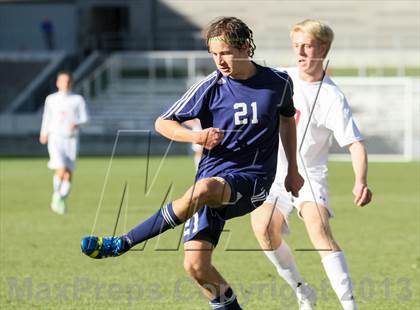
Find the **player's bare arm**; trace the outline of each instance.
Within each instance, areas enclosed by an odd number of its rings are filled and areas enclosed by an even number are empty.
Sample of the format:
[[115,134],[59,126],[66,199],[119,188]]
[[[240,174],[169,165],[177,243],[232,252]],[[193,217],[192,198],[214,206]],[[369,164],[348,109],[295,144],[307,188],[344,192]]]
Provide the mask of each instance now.
[[202,145],[206,149],[210,150],[220,143],[223,139],[224,135],[222,130],[218,128],[207,128],[201,131],[195,131],[188,129],[184,127],[178,122],[173,120],[169,120],[158,118],[155,123],[155,129],[161,134],[167,138],[179,142],[183,142],[194,143]]
[[191,120],[189,120],[182,123],[183,125],[188,127],[188,128],[192,129],[197,125],[195,124],[199,123],[199,120],[193,119]]
[[304,180],[299,173],[298,170],[296,155],[297,144],[296,139],[296,125],[294,117],[288,117],[280,116],[280,124],[279,128],[281,140],[285,153],[286,157],[288,161],[288,171],[287,175],[285,179],[285,187],[287,191],[292,193],[293,196],[298,197],[299,190],[300,190],[304,183]]
[[349,146],[349,150],[351,154],[352,164],[354,172],[355,178],[355,184],[353,188],[354,199],[354,203],[359,207],[363,207],[369,203],[372,199],[372,193],[368,187],[367,180],[368,166],[368,162],[366,149],[363,143],[359,141],[353,143]]

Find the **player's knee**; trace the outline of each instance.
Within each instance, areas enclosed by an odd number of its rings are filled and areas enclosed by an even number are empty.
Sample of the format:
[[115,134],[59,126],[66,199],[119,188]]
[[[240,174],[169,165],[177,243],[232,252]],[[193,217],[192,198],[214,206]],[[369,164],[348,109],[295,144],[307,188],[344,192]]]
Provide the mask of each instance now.
[[273,222],[271,222],[266,225],[265,236],[271,240],[274,236],[276,236],[280,234],[280,226],[275,225],[275,223]]
[[65,169],[60,169],[62,168],[58,169],[55,171],[55,174],[61,179],[63,179],[65,175]]
[[70,170],[66,170],[63,175],[63,179],[67,181],[71,181],[71,176],[72,178],[71,172]]
[[211,202],[217,200],[218,189],[218,185],[215,181],[210,178],[199,180],[196,184],[193,192],[192,197],[193,202],[200,202],[204,204],[210,203]]
[[280,228],[274,225],[273,223],[261,222],[262,223],[257,223],[253,225],[254,234],[264,248],[270,248],[274,240],[276,240],[280,241]]
[[252,221],[252,225],[255,236],[259,239],[263,239],[267,237],[268,233],[268,229],[269,223],[257,219],[253,219]]
[[208,198],[208,192],[209,190],[208,185],[205,178],[202,180],[198,181],[195,185],[192,192],[191,199],[194,204],[196,204],[200,202],[203,203],[205,203]]
[[205,273],[209,270],[210,266],[208,264],[198,260],[185,259],[184,262],[184,268],[187,273],[194,279],[198,279],[202,278]]

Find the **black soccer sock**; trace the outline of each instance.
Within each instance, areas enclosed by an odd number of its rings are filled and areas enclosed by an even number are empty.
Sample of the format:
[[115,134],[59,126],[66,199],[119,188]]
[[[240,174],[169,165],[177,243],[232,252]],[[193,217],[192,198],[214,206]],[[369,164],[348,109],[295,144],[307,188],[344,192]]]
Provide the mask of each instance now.
[[242,310],[242,309],[238,303],[237,298],[232,289],[229,287],[225,292],[218,297],[210,301],[209,303],[212,308],[212,309],[223,310]]

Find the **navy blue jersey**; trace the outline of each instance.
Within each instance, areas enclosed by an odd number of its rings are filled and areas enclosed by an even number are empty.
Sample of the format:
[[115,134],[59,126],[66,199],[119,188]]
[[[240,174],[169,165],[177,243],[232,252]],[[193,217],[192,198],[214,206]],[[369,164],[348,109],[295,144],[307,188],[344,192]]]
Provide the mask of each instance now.
[[186,93],[161,116],[164,119],[176,120],[181,123],[196,118],[200,120],[203,129],[212,127],[224,130],[224,140],[210,151],[205,149],[199,166],[197,179],[225,174],[231,172],[243,172],[273,178],[276,172],[277,155],[279,140],[278,130],[280,114],[287,117],[293,117],[295,112],[292,98],[293,94],[293,87],[292,82],[287,73],[264,67],[255,64],[257,69],[256,73],[250,78],[246,80],[237,80],[230,77],[225,77],[217,70],[201,81],[192,86]]

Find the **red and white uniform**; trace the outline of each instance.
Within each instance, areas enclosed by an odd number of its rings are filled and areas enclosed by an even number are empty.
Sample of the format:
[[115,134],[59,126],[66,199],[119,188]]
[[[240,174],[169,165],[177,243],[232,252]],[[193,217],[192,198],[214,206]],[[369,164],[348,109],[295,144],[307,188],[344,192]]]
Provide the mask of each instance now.
[[[48,165],[49,169],[54,169],[66,167],[71,170],[74,170],[78,149],[78,141],[79,131],[78,127],[88,121],[88,114],[85,101],[82,96],[73,93],[57,92],[47,96],[45,103],[41,129],[41,135],[48,135],[48,150],[50,157]],[[78,125],[76,128],[72,128],[72,124]]]
[[[305,201],[313,201],[327,208],[332,217],[333,213],[329,205],[329,196],[327,180],[328,171],[327,166],[329,149],[334,138],[341,147],[363,139],[352,117],[350,108],[344,95],[327,74],[324,79],[306,135],[304,139],[300,155],[297,152],[297,157],[300,174],[304,177],[305,183],[299,193],[298,199],[294,197],[284,189],[284,180],[287,174],[287,160],[283,148],[279,148],[276,178],[271,188],[267,201],[277,207],[282,212],[286,219],[295,206],[299,211],[301,203]],[[287,72],[292,79],[294,87],[294,94],[293,99],[296,110],[297,134],[297,145],[299,149],[320,82],[310,83],[301,80],[298,75],[298,68],[279,69]],[[309,176],[309,180],[306,176],[304,165]]]

